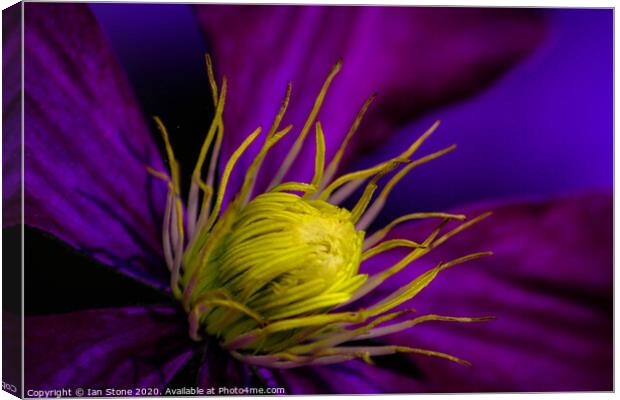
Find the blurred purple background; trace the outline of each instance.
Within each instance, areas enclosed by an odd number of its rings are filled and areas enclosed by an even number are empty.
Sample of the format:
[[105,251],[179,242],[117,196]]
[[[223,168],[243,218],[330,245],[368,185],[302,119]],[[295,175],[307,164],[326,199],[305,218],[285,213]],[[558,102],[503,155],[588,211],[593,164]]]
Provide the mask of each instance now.
[[[527,59],[517,65],[495,84],[475,97],[445,108],[435,110],[391,137],[384,147],[389,154],[397,153],[405,141],[422,132],[438,118],[444,123],[428,144],[428,149],[438,149],[456,142],[458,147],[455,152],[413,173],[399,186],[418,207],[425,209],[444,208],[481,200],[496,200],[522,198],[543,198],[595,190],[611,190],[613,183],[613,18],[611,10],[558,10],[547,10],[547,37],[540,47]],[[389,211],[400,216],[411,204],[393,204]]]
[[[422,150],[426,153],[457,142],[457,151],[412,173],[398,187],[399,195],[386,208],[386,217],[397,216],[410,211],[413,203],[417,210],[441,210],[472,202],[521,198],[543,198],[595,190],[610,190],[612,186],[613,149],[613,62],[612,58],[613,11],[600,9],[546,9],[547,27],[546,39],[531,56],[511,69],[492,86],[465,100],[433,110],[393,135],[376,152],[360,158],[350,169],[358,168],[395,154],[439,118],[444,123]],[[208,122],[200,108],[210,104],[202,58],[207,48],[190,5],[154,5],[100,4],[91,5],[136,90],[146,115],[167,113],[171,120],[204,128]],[[196,143],[185,143],[188,149],[195,149]]]

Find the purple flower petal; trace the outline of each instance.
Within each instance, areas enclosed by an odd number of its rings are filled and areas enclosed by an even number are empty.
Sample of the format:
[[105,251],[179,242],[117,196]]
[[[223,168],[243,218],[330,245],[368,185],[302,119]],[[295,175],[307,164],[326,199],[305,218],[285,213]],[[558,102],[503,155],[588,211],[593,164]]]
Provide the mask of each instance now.
[[[406,306],[415,308],[419,314],[437,314],[455,316],[496,316],[496,320],[482,323],[462,324],[451,322],[428,322],[406,331],[381,338],[386,342],[445,352],[472,362],[473,367],[468,368],[439,359],[415,357],[426,379],[423,391],[432,392],[493,391],[539,391],[612,390],[612,272],[612,196],[605,194],[596,194],[543,202],[534,202],[473,209],[466,213],[471,216],[491,209],[495,212],[490,218],[456,236],[404,270],[398,277],[387,281],[380,292],[387,294],[432,266],[476,251],[491,250],[496,255],[446,270]],[[392,236],[415,238],[428,231],[429,226],[411,224],[396,230]],[[396,251],[383,257],[377,257],[370,269],[390,265],[403,254]]]
[[185,330],[184,316],[172,307],[150,306],[85,311],[49,316],[37,316],[25,317],[25,352],[26,390],[31,389],[87,388],[98,389],[112,388],[116,389],[163,388],[180,368],[192,357],[193,345]]
[[[269,157],[264,164],[262,183],[268,183],[277,169],[295,133],[300,130],[326,76],[340,56],[344,59],[343,71],[335,79],[318,118],[322,123],[326,134],[328,159],[334,154],[366,98],[378,91],[379,97],[360,127],[359,136],[351,142],[370,150],[398,125],[436,105],[464,97],[490,83],[509,67],[535,47],[541,37],[543,19],[531,10],[379,7],[239,6],[201,5],[195,8],[212,47],[216,67],[229,77],[229,88],[224,116],[226,127],[224,154],[230,154],[253,129],[260,125],[267,130],[280,106],[288,79],[293,82],[291,103],[281,126],[293,123],[296,129],[277,147],[280,153]],[[312,174],[314,146],[309,143],[289,177],[308,180]],[[314,131],[306,139],[314,141]],[[351,154],[361,150],[350,147]]]
[[2,151],[3,179],[2,185],[3,193],[3,227],[18,224],[21,220],[21,152],[20,148],[21,138],[21,65],[20,57],[21,47],[21,5],[17,5],[2,11],[3,25],[2,61],[4,77],[2,81],[3,89],[2,105],[3,109]]
[[168,273],[162,261],[159,231],[166,190],[165,183],[149,175],[146,166],[163,169],[161,160],[129,87],[87,4],[27,4],[25,12],[25,203],[26,223],[50,233],[119,270],[160,288],[167,287]]
[[249,365],[243,363],[235,359],[225,350],[220,347],[216,338],[209,338],[206,346],[207,352],[202,364],[199,369],[197,379],[198,386],[203,388],[238,387],[254,387],[253,374]]

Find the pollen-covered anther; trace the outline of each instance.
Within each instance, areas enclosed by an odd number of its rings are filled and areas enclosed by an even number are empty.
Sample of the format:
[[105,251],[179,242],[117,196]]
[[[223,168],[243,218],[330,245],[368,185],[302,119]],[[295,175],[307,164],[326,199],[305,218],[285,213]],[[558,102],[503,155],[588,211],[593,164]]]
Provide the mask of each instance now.
[[[174,157],[166,129],[161,120],[155,119],[164,138],[171,174],[150,170],[153,175],[168,182],[169,191],[162,236],[165,258],[171,273],[172,292],[188,313],[189,335],[198,341],[211,334],[236,358],[247,363],[277,368],[291,368],[311,364],[329,364],[358,358],[372,364],[371,357],[401,352],[439,357],[467,365],[466,361],[440,352],[404,346],[359,346],[354,341],[379,338],[431,321],[476,322],[491,319],[444,316],[431,314],[408,318],[413,311],[403,306],[434,280],[442,270],[491,254],[481,252],[446,261],[422,273],[392,293],[366,301],[363,308],[341,311],[344,305],[354,306],[390,278],[453,236],[486,218],[488,213],[464,222],[465,215],[436,212],[406,214],[366,238],[365,232],[382,210],[391,191],[410,171],[453,150],[454,146],[417,158],[412,157],[438,126],[437,122],[400,154],[374,166],[340,176],[336,174],[346,146],[355,133],[375,94],[366,100],[339,148],[326,167],[325,132],[317,117],[330,85],[341,68],[340,60],[330,72],[293,144],[267,189],[255,195],[255,183],[263,161],[273,147],[295,128],[291,124],[281,128],[291,96],[292,84],[287,85],[283,101],[264,137],[262,145],[249,165],[238,191],[227,197],[228,183],[238,161],[263,130],[258,128],[247,137],[224,165],[220,178],[215,178],[224,129],[223,112],[227,89],[226,77],[217,85],[211,61],[207,55],[207,70],[212,91],[215,114],[193,171],[186,211],[181,200],[179,164]],[[315,150],[314,175],[309,182],[286,181],[286,176],[299,154],[312,127],[314,131]],[[423,218],[439,219],[437,226],[419,241],[406,238],[386,238],[392,228],[403,222]],[[370,276],[360,272],[363,261],[397,248],[406,249],[404,257],[397,262]],[[363,187],[358,200],[348,209],[341,204]],[[206,174],[202,170],[209,159]]]

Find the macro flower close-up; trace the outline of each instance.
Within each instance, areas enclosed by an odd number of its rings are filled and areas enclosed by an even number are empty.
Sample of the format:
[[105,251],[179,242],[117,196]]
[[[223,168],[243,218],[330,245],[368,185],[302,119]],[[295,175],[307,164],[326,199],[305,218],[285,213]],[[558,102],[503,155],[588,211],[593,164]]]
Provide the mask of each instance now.
[[[16,56],[24,39],[23,142],[19,87],[5,86],[3,146],[3,234],[6,241],[19,238],[23,182],[24,258],[24,392],[31,398],[65,388],[92,390],[87,395],[244,394],[233,389],[272,390],[260,394],[327,394],[587,391],[612,391],[612,274],[612,12],[608,10],[419,7],[80,3],[25,3],[23,38],[18,29],[20,12],[3,12],[5,69],[17,75],[6,61]],[[7,313],[3,318],[4,336],[20,329]],[[24,170],[15,167],[22,144]]]

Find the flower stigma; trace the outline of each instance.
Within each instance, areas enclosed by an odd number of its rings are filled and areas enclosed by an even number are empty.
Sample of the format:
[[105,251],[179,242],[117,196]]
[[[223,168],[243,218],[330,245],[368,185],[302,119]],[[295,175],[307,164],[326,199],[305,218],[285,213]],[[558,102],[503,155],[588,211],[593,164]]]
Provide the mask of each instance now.
[[[218,85],[209,55],[206,60],[215,113],[199,154],[193,173],[186,204],[181,195],[179,164],[175,158],[165,125],[159,118],[154,117],[164,140],[170,171],[164,172],[147,167],[151,173],[169,184],[163,224],[163,251],[171,276],[171,290],[188,314],[189,334],[197,342],[211,335],[234,357],[249,364],[274,368],[291,368],[313,364],[332,364],[358,358],[372,364],[371,357],[399,353],[414,353],[443,358],[467,365],[467,361],[436,351],[405,346],[359,344],[361,340],[380,338],[429,321],[475,322],[488,320],[492,317],[458,317],[430,314],[412,317],[414,310],[400,307],[432,282],[443,269],[492,254],[481,252],[438,264],[383,298],[372,300],[367,296],[387,280],[453,236],[487,217],[489,212],[467,221],[464,215],[439,212],[411,213],[400,217],[370,235],[365,232],[381,211],[390,192],[408,172],[453,150],[455,145],[416,159],[412,156],[438,126],[438,121],[399,155],[369,168],[337,176],[338,167],[348,144],[376,95],[367,99],[329,164],[325,165],[325,133],[317,117],[331,82],[340,71],[343,62],[338,61],[327,77],[302,128],[267,189],[254,195],[254,185],[262,164],[272,147],[293,130],[293,125],[280,127],[289,103],[292,85],[288,84],[283,100],[258,152],[246,171],[240,188],[226,205],[224,200],[231,175],[238,160],[263,131],[260,127],[248,136],[226,162],[216,185],[215,178],[224,130],[223,113],[227,89],[226,76]],[[313,177],[310,182],[285,181],[286,176],[312,130],[316,146]],[[439,220],[437,226],[420,242],[407,239],[386,239],[391,229],[403,222],[428,218]],[[375,274],[359,273],[362,262],[396,248],[407,248],[406,256]],[[361,196],[349,210],[341,205],[361,188]],[[457,226],[447,230],[447,224],[455,222]],[[387,181],[375,197],[382,180]]]

